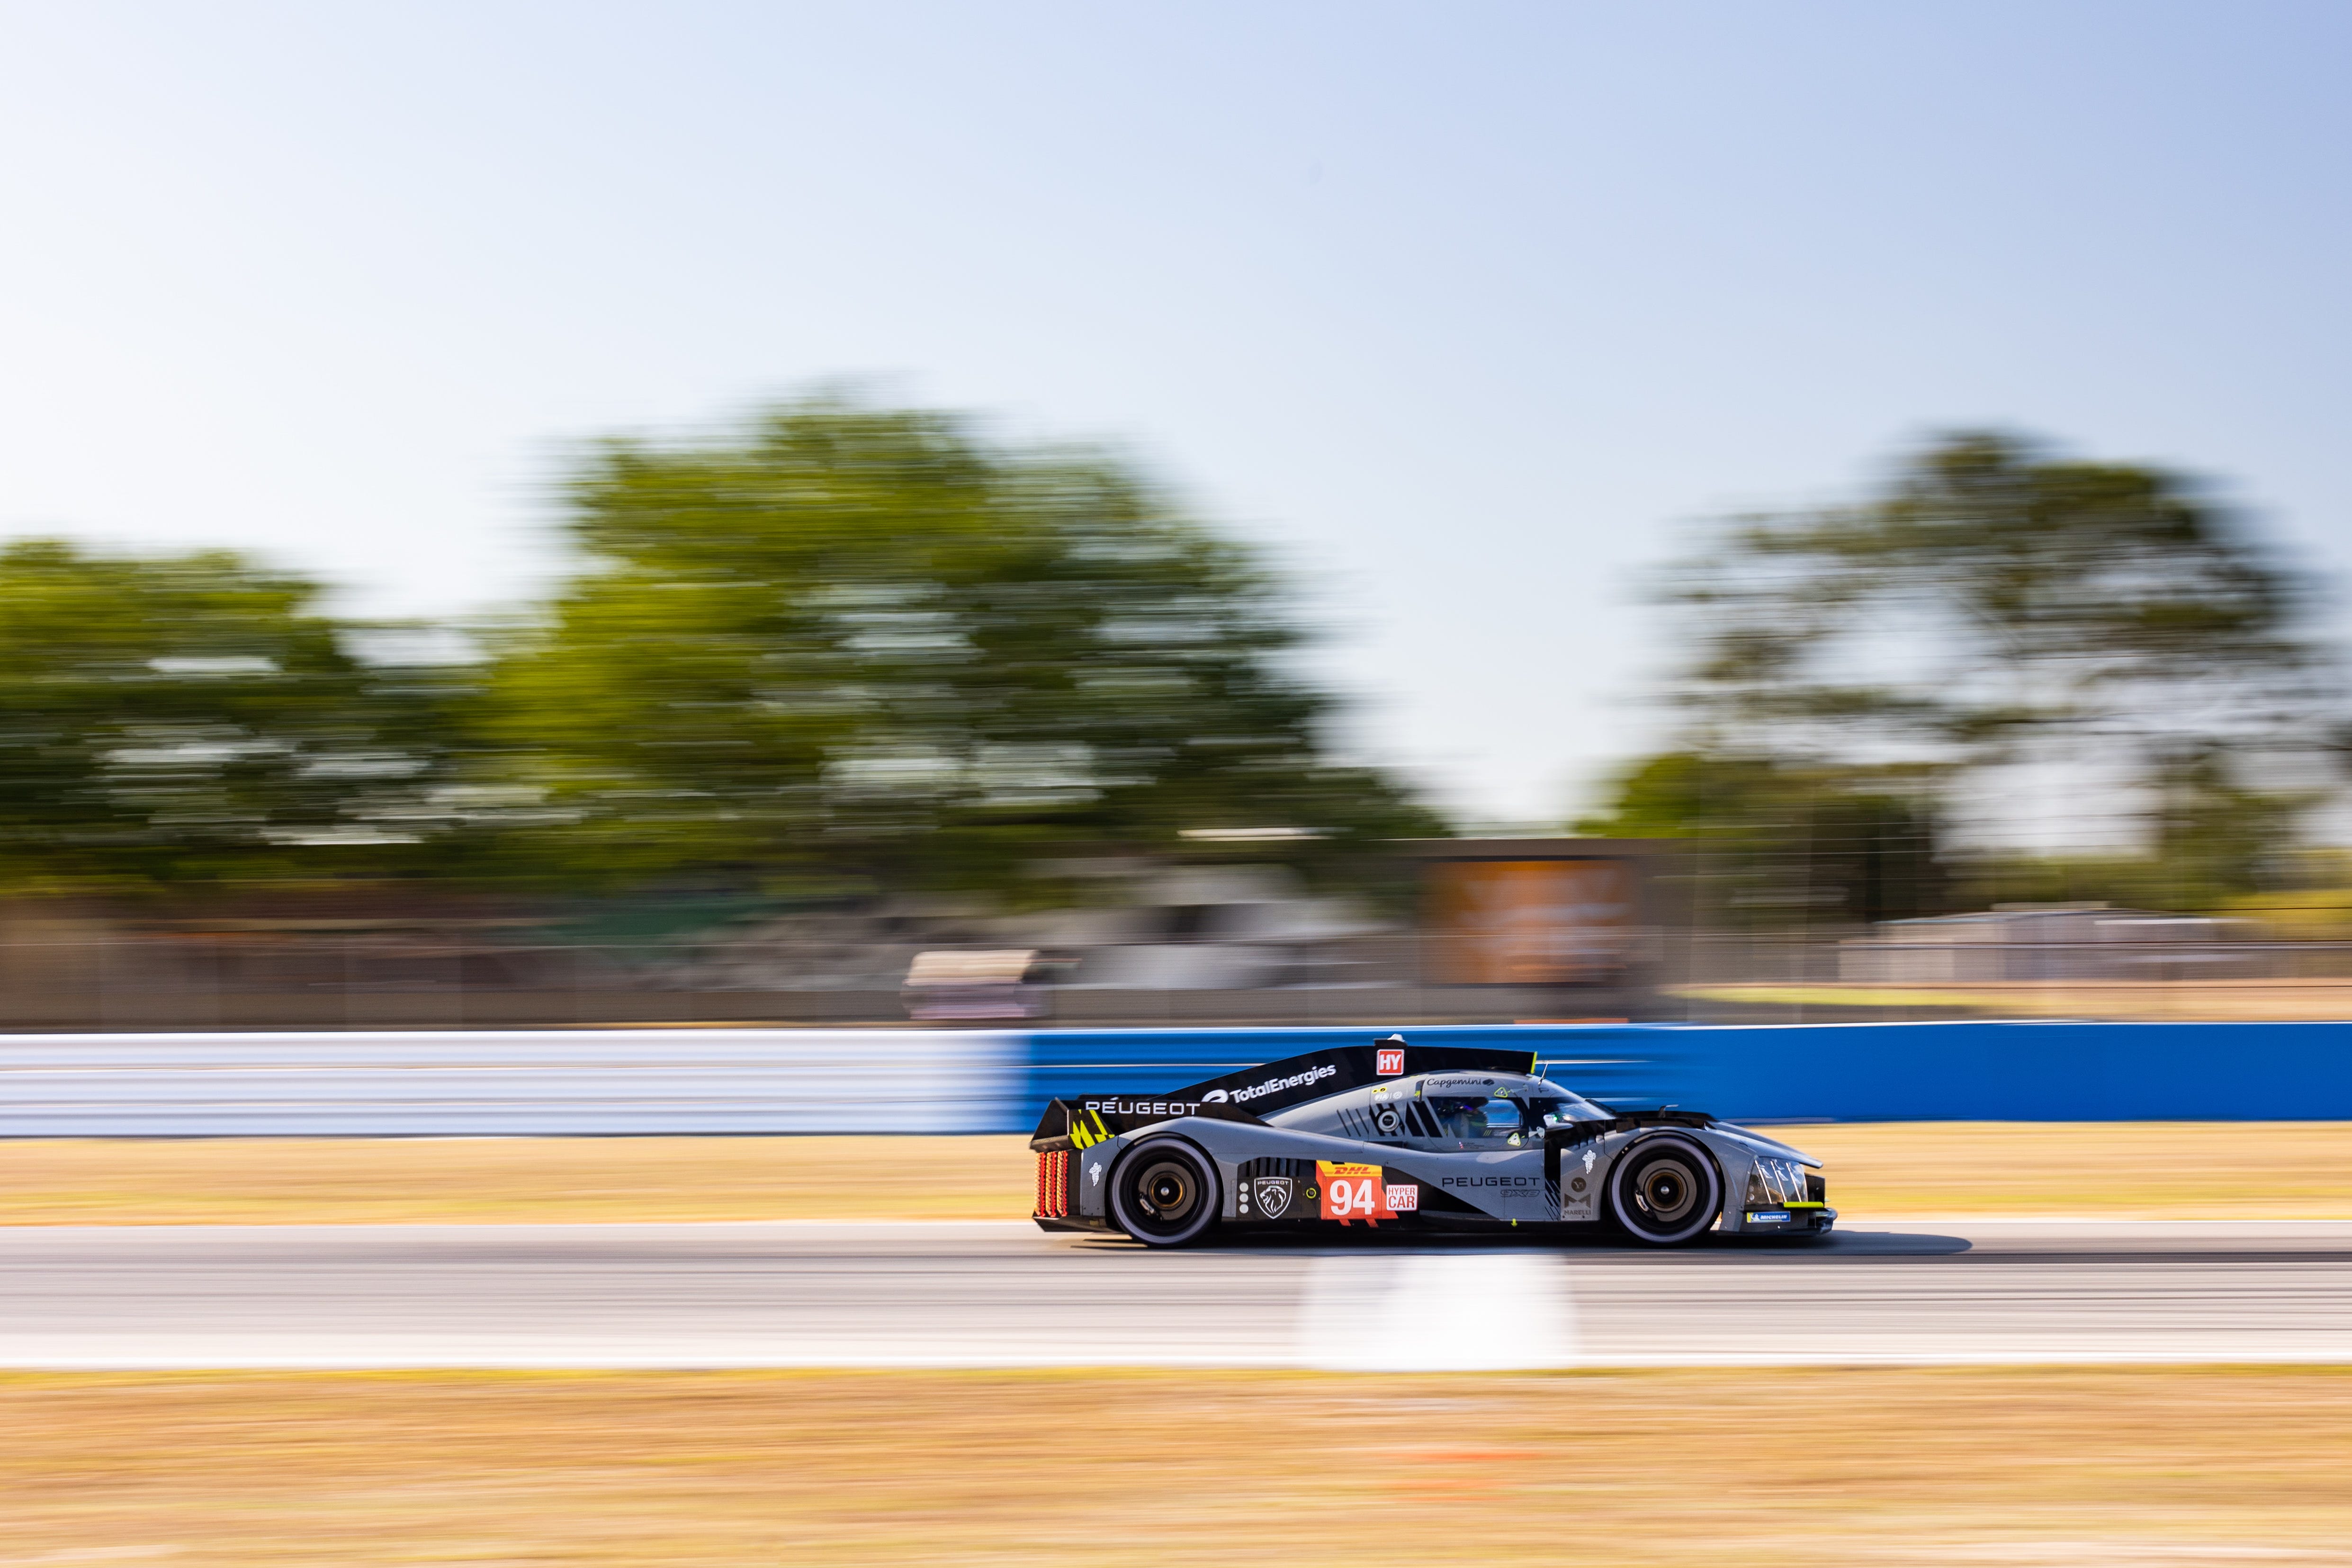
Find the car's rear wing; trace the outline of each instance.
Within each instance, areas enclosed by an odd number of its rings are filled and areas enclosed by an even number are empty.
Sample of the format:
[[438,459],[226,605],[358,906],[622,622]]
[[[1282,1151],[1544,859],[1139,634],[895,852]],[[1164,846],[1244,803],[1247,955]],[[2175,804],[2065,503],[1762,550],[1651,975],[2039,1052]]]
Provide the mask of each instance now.
[[1030,1145],[1041,1153],[1074,1150],[1152,1124],[1192,1116],[1255,1123],[1265,1114],[1391,1078],[1433,1072],[1531,1074],[1535,1067],[1534,1051],[1477,1046],[1415,1046],[1391,1036],[1391,1040],[1334,1045],[1150,1096],[1090,1093],[1055,1100],[1045,1109]]
[[1226,1104],[1177,1097],[1133,1097],[1107,1095],[1050,1100],[1029,1145],[1039,1153],[1075,1152],[1146,1126],[1187,1116],[1262,1124],[1258,1116]]

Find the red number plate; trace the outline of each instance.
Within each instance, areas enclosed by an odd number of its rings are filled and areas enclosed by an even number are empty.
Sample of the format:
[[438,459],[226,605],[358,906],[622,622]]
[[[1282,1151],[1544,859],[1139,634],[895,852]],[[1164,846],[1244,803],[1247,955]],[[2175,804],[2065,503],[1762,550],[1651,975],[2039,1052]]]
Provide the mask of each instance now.
[[1372,1223],[1417,1208],[1418,1185],[1409,1183],[1391,1185],[1386,1182],[1384,1168],[1376,1165],[1339,1162],[1318,1162],[1320,1218],[1349,1223],[1359,1219]]

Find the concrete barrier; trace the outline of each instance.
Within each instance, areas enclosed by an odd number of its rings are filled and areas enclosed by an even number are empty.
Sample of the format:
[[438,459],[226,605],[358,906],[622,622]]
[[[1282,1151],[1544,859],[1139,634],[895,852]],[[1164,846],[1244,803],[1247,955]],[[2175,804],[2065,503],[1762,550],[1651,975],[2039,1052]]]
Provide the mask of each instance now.
[[2352,1022],[2214,1022],[1971,1021],[1676,1030],[1687,1044],[1680,1073],[1666,1076],[1673,1093],[1723,1115],[1753,1119],[2095,1121],[2104,1120],[2352,1120]]
[[[2352,1022],[2160,1023],[2074,1021],[1966,1021],[1807,1026],[1578,1025],[1412,1028],[1402,1031],[1420,1043],[1525,1044],[1555,1081],[1591,1099],[1634,1103],[1672,1103],[1745,1120],[2192,1120],[2352,1119]],[[1066,1030],[1031,1036],[1024,1105],[1032,1117],[1050,1095],[1077,1092],[1157,1092],[1257,1061],[1309,1051],[1323,1043],[1364,1042],[1390,1031],[1372,1028],[1206,1030]]]
[[611,1134],[971,1133],[1001,1130],[1017,1122],[1024,1036],[980,1030],[645,1030],[23,1035],[0,1037],[0,1136],[401,1135]]
[[[1371,1027],[1131,1030],[660,1030],[341,1031],[0,1036],[0,1136],[402,1135],[615,1134],[975,1133],[1028,1131],[1048,1097],[1090,1092],[1146,1094],[1329,1044],[1368,1041],[1391,1031]],[[2352,1023],[1942,1022],[1811,1026],[1445,1026],[1406,1029],[1415,1042],[1525,1046],[1556,1081],[1593,1099],[1625,1103],[1672,1103],[1738,1120],[2352,1120]]]

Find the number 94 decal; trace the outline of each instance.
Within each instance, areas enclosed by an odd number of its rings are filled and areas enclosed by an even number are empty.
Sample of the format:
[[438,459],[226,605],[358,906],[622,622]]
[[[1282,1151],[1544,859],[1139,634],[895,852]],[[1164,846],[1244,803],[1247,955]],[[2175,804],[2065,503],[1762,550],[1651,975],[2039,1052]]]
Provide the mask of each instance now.
[[1384,1168],[1377,1165],[1318,1161],[1321,1218],[1348,1224],[1360,1218],[1370,1224],[1418,1209],[1419,1186],[1413,1182],[1390,1183],[1385,1178]]

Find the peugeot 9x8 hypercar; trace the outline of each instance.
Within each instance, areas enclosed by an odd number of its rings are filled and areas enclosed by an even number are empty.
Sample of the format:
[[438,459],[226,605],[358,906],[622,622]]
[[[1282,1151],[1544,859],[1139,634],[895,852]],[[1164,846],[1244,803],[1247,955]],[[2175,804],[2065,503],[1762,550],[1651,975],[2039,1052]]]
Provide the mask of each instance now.
[[1478,1047],[1413,1046],[1396,1036],[1359,1045],[1337,1045],[1152,1096],[1083,1095],[1051,1101],[1030,1144],[1037,1157],[1036,1222],[1045,1229],[1119,1231],[1151,1248],[1192,1244],[1220,1228],[1383,1225],[1432,1228],[1612,1227],[1640,1242],[1670,1247],[1706,1235],[1821,1236],[1834,1223],[1817,1161],[1773,1139],[1697,1113],[1674,1108],[1616,1113],[1537,1075],[1533,1052]]

